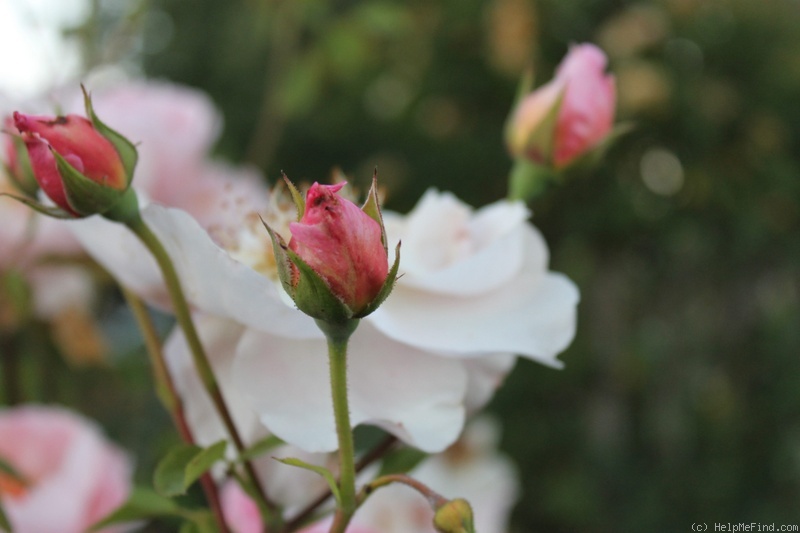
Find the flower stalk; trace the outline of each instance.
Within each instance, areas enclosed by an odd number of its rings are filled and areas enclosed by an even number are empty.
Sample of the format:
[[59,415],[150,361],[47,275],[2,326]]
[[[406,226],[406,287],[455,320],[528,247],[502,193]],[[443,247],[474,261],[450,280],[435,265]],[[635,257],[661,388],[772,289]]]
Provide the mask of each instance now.
[[[141,241],[149,250],[158,264],[171,299],[176,319],[184,334],[201,381],[209,395],[239,455],[243,454],[246,449],[222,394],[214,373],[193,322],[188,304],[173,264],[161,242],[145,223],[141,217],[137,214],[126,218],[123,222]],[[251,462],[246,460],[242,462],[247,477],[255,492],[259,506],[264,512],[264,521],[267,526],[267,531],[280,526],[281,517],[275,510],[275,505],[269,501],[257,477]]]
[[335,533],[344,533],[356,509],[355,472],[355,456],[354,443],[350,421],[347,382],[347,347],[349,338],[355,330],[359,321],[355,319],[340,323],[332,323],[321,320],[316,321],[321,330],[325,333],[328,344],[332,396],[335,422],[339,448],[338,454],[339,458],[340,476],[339,480],[340,502],[330,532]]
[[[194,444],[194,438],[184,415],[182,402],[177,392],[166,365],[160,340],[150,317],[142,300],[126,288],[121,286],[122,292],[129,307],[132,311],[143,338],[152,369],[157,395],[162,404],[170,415],[183,441],[189,444]],[[207,471],[200,478],[201,485],[213,514],[220,533],[229,533],[227,527],[216,484]]]
[[508,199],[512,201],[520,200],[523,201],[529,201],[534,199],[543,193],[554,178],[553,172],[548,168],[523,158],[516,158],[509,174],[508,185]]

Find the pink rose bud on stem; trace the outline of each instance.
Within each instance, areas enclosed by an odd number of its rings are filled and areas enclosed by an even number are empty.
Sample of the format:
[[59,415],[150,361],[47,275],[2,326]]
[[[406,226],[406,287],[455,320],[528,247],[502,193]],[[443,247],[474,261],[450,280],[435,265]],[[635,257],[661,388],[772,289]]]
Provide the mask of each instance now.
[[398,261],[389,269],[385,235],[377,199],[376,184],[374,180],[368,199],[362,208],[337,194],[345,184],[325,185],[314,183],[303,200],[293,185],[288,184],[301,215],[299,221],[290,225],[291,239],[288,245],[268,227],[272,237],[282,283],[301,311],[319,320],[338,323],[360,318],[374,311],[390,292],[396,276]]
[[[550,171],[560,171],[602,143],[612,131],[616,104],[616,90],[614,77],[606,73],[607,59],[602,50],[591,44],[572,45],[567,55],[557,69],[553,80],[521,98],[509,118],[506,129],[506,139],[509,151],[522,168],[517,170],[517,174],[524,174],[524,166],[543,167]],[[512,176],[512,196],[525,197],[513,189],[522,189],[520,182],[515,184]],[[517,176],[518,181],[525,176]]]
[[55,210],[27,201],[26,203],[48,214],[65,217],[80,217],[110,212],[125,198],[131,203],[132,193],[128,194],[137,158],[135,147],[126,139],[100,121],[94,113],[89,96],[85,95],[86,110],[88,119],[77,115],[60,116],[56,117],[28,115],[17,112],[13,114],[14,125],[25,145],[34,177],[43,191],[61,210]]
[[377,180],[375,176],[366,203],[361,208],[337,194],[345,184],[327,186],[314,183],[304,200],[297,189],[286,179],[299,213],[299,221],[289,225],[292,236],[289,245],[265,223],[266,228],[270,235],[282,285],[300,310],[313,317],[327,338],[333,410],[339,447],[339,477],[336,513],[330,531],[334,533],[344,533],[356,509],[354,446],[349,414],[347,379],[347,345],[361,318],[373,312],[385,299],[393,287],[399,265],[399,243],[393,266],[389,270],[385,231],[377,197]]

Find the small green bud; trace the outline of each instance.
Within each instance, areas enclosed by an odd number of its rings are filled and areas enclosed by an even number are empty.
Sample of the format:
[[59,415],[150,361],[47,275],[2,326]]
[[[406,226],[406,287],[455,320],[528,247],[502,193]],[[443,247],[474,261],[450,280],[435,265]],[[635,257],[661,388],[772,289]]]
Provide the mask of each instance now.
[[440,533],[475,533],[473,514],[471,506],[465,499],[460,498],[448,501],[440,506],[436,510],[433,522],[435,529]]

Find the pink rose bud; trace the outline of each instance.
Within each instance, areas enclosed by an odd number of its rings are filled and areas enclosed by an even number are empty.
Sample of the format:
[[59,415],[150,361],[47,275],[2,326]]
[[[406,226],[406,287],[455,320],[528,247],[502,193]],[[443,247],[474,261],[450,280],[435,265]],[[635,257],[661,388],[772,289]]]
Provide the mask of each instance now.
[[331,323],[340,323],[365,316],[373,311],[388,296],[396,277],[399,253],[393,266],[389,269],[385,235],[377,199],[376,184],[374,180],[368,199],[363,209],[337,194],[345,184],[329,185],[312,184],[304,201],[293,185],[289,185],[301,216],[299,221],[290,224],[291,239],[288,245],[269,226],[282,284],[301,310],[312,317]]
[[328,283],[332,292],[337,296],[356,314],[364,309],[379,293],[389,272],[387,254],[382,242],[380,225],[352,202],[336,194],[346,183],[334,185],[321,185],[315,182],[306,194],[306,209],[300,221],[290,224],[291,238],[289,248],[295,252],[318,274]]
[[99,133],[87,119],[77,115],[68,115],[64,117],[50,117],[26,115],[14,112],[14,123],[24,139],[36,179],[42,189],[54,203],[66,211],[77,214],[68,200],[63,179],[53,152],[57,153],[78,172],[98,184],[121,192],[127,189],[128,180],[123,163],[113,144]]
[[605,73],[607,59],[602,50],[591,44],[573,45],[557,70],[555,78],[545,85],[523,98],[512,113],[507,130],[507,142],[513,157],[525,157],[536,163],[562,168],[596,146],[608,136],[612,129],[616,102],[616,92],[614,76]]
[[129,189],[138,157],[135,146],[121,135],[104,124],[95,113],[89,96],[84,90],[84,99],[87,118],[76,115],[54,117],[27,115],[17,112],[13,114],[14,126],[18,133],[10,132],[23,142],[27,150],[31,170],[40,187],[58,207],[43,206],[29,199],[15,197],[42,213],[63,218],[102,214],[114,220],[122,221],[138,212],[135,194]]

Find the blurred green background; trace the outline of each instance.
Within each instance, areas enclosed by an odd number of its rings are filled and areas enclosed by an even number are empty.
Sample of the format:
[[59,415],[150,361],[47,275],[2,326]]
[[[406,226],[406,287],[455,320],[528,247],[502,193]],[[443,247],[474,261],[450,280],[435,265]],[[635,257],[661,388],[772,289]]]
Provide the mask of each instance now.
[[[800,523],[800,101],[800,3],[796,0],[552,0],[336,1],[314,0],[153,0],[145,5],[95,1],[94,18],[80,30],[90,64],[112,61],[209,92],[227,120],[217,153],[233,161],[255,163],[274,181],[282,169],[295,180],[324,180],[336,164],[362,186],[376,167],[388,190],[387,207],[406,212],[429,186],[451,191],[476,207],[504,197],[510,162],[503,146],[502,130],[522,71],[532,65],[538,84],[547,80],[571,43],[592,41],[606,50],[619,87],[618,120],[635,124],[593,172],[570,176],[533,203],[534,221],[550,243],[552,269],[567,273],[582,289],[577,338],[561,358],[567,367],[559,372],[522,360],[489,407],[505,425],[502,446],[520,468],[525,491],[513,515],[513,531],[688,531],[692,522]],[[127,442],[152,443],[153,427],[169,431],[138,362],[122,359],[123,372],[85,370],[81,388],[70,393],[83,411],[109,423],[111,434]],[[154,418],[141,425],[122,422],[118,414],[147,408]],[[120,386],[131,393],[124,399],[95,400]]]

